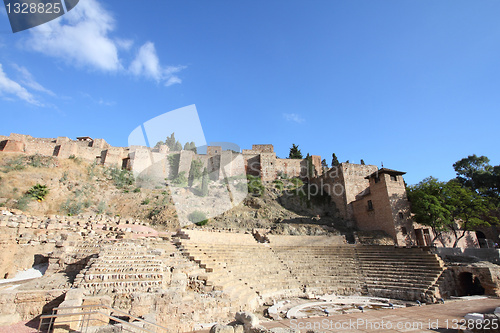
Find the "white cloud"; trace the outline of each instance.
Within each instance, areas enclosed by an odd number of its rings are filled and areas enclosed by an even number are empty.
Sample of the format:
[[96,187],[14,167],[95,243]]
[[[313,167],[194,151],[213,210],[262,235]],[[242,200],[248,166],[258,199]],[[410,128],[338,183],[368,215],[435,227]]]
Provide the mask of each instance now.
[[[2,64],[0,64],[0,93],[8,95],[15,95],[20,99],[25,101],[33,105],[42,106],[42,104],[36,100],[34,96],[25,88],[18,83],[7,77],[6,73],[3,70]],[[10,96],[6,96],[7,99],[10,99]]]
[[50,90],[44,87],[35,80],[33,76],[25,67],[14,64],[13,67],[20,73],[22,77],[21,82],[23,85],[36,91],[42,92],[52,96],[56,95]]
[[129,51],[132,46],[134,42],[132,40],[128,39],[115,38],[115,42],[118,48],[124,50]]
[[156,82],[165,81],[166,86],[182,82],[181,79],[174,75],[176,73],[183,69],[183,66],[171,66],[165,67],[161,66],[154,44],[154,43],[148,41],[140,47],[135,58],[129,68],[130,72],[134,75],[139,76],[143,76],[155,80]]
[[106,10],[97,0],[86,0],[80,2],[73,10],[57,19],[30,30],[30,36],[26,44],[28,48],[36,51],[62,60],[68,64],[108,72],[128,73],[160,82],[165,82],[166,86],[181,82],[181,79],[174,75],[185,67],[181,66],[173,67],[161,65],[153,43],[148,41],[140,47],[134,59],[130,65],[124,65],[119,52],[130,52],[134,42],[129,39],[112,37],[111,35],[115,30],[115,21],[111,13]]
[[299,123],[301,123],[305,121],[306,120],[299,115],[295,113],[283,113],[283,117],[288,121]]
[[67,63],[82,66],[86,66],[104,71],[117,71],[121,67],[119,59],[117,46],[113,40],[109,37],[109,33],[113,31],[115,26],[113,17],[95,0],[82,1],[71,11],[60,18],[52,21],[30,30],[30,36],[27,45],[34,50],[45,54],[51,56],[62,59]]

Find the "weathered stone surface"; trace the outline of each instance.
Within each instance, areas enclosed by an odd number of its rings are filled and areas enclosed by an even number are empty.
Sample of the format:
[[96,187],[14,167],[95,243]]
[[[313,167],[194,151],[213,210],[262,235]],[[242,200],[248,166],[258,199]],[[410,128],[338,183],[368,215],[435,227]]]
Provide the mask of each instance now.
[[227,325],[215,324],[217,325],[212,326],[210,330],[210,333],[235,333],[234,330],[233,326]]

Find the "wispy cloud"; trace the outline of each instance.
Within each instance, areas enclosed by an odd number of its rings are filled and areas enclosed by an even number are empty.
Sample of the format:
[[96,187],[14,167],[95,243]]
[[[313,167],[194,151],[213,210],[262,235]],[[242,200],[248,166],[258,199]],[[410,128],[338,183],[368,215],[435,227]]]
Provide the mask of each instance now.
[[0,66],[0,94],[5,95],[7,99],[11,99],[12,94],[13,95],[22,100],[31,104],[38,106],[43,106],[26,88],[22,86],[17,82],[9,78],[4,71],[1,63]]
[[20,73],[21,77],[21,78],[20,82],[25,86],[32,89],[33,90],[45,93],[52,96],[56,96],[55,93],[48,89],[44,87],[36,81],[32,74],[24,67],[16,64],[11,65]]
[[283,118],[284,116],[285,120],[292,122],[301,123],[305,121],[306,120],[299,115],[300,114],[292,113],[283,113]]
[[112,106],[116,105],[116,102],[103,99],[104,98],[99,98],[97,99],[85,92],[81,92],[80,94],[84,97],[88,99],[94,103],[103,106]]
[[174,75],[176,73],[183,69],[183,66],[173,66],[163,67],[159,61],[154,44],[149,41],[140,47],[135,58],[131,64],[129,69],[132,74],[138,76],[143,76],[154,80],[157,82],[164,82],[168,86],[177,83],[182,83],[181,79]]
[[30,30],[30,36],[26,44],[27,47],[33,50],[61,60],[70,65],[104,72],[127,73],[164,83],[168,86],[182,81],[174,75],[185,67],[181,66],[166,66],[161,64],[153,42],[148,41],[140,47],[133,61],[128,65],[123,62],[121,55],[130,55],[134,42],[130,39],[112,37],[116,29],[116,24],[112,14],[108,11],[96,0],[80,1],[72,11],[57,19]]

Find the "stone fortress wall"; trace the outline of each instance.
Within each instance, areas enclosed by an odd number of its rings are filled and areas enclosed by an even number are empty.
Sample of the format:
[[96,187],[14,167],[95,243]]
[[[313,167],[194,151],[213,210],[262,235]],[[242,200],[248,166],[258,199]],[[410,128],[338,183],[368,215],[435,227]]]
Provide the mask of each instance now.
[[[72,156],[80,158],[89,162],[112,167],[131,169],[137,174],[149,168],[164,170],[168,169],[168,156],[174,154],[180,154],[179,167],[178,172],[184,172],[188,174],[193,160],[198,158],[216,179],[240,175],[244,172],[260,176],[263,181],[271,181],[275,179],[281,174],[291,177],[306,177],[307,159],[283,159],[277,158],[272,145],[268,144],[253,145],[252,149],[245,149],[240,153],[229,150],[223,150],[221,146],[207,146],[207,154],[196,154],[191,151],[170,151],[166,145],[152,148],[142,146],[120,147],[112,147],[103,139],[93,139],[89,137],[78,137],[75,141],[66,137],[50,138],[35,138],[29,135],[25,135],[12,133],[8,136],[0,136],[0,151],[7,152],[34,154],[64,158]],[[315,175],[322,175],[321,157],[312,155],[312,160]]]
[[[230,150],[225,150],[220,146],[208,146],[206,154],[197,154],[190,150],[172,151],[165,145],[152,148],[142,146],[120,147],[112,147],[103,139],[93,139],[89,137],[78,137],[75,141],[66,137],[50,138],[35,138],[31,136],[12,133],[9,137],[0,136],[0,151],[31,154],[38,154],[62,158],[77,157],[92,163],[106,166],[133,170],[135,176],[156,178],[161,181],[170,176],[172,172],[189,174],[193,161],[198,160],[209,173],[212,180],[245,175],[259,176],[263,182],[270,182],[282,178],[300,177],[309,183],[317,186],[318,192],[328,194],[336,208],[338,217],[353,223],[362,231],[383,231],[391,237],[396,245],[403,246],[419,245],[428,247],[433,236],[429,228],[415,225],[412,221],[403,178],[404,172],[383,168],[379,170],[377,166],[346,163],[328,169],[321,167],[321,156],[311,155],[311,163],[306,159],[287,159],[277,158],[272,144],[256,144],[250,149],[243,149],[241,153]],[[178,153],[178,170],[172,170],[171,159]],[[475,235],[470,234],[473,240],[477,243]]]

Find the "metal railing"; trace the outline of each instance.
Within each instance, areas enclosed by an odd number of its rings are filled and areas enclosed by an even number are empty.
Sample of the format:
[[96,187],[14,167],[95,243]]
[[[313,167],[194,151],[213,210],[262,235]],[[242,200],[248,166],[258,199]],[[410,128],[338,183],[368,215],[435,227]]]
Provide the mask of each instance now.
[[[126,312],[113,308],[103,304],[96,304],[92,305],[86,305],[66,307],[58,307],[53,309],[51,315],[41,315],[37,332],[52,332],[55,328],[62,330],[67,327],[57,327],[59,326],[77,322],[78,330],[67,328],[69,332],[79,332],[83,333],[88,332],[91,323],[100,322],[112,326],[112,322],[121,324],[119,332],[150,333],[163,333],[168,332],[166,328],[137,317],[131,315]],[[142,323],[144,327],[137,326],[130,322],[98,310],[90,311],[84,311],[82,310],[99,308],[109,310],[113,313],[117,313],[122,315],[137,322]],[[56,313],[60,310],[73,310],[76,309],[81,309],[82,311],[69,313]],[[107,321],[103,320],[103,317],[107,318]]]

